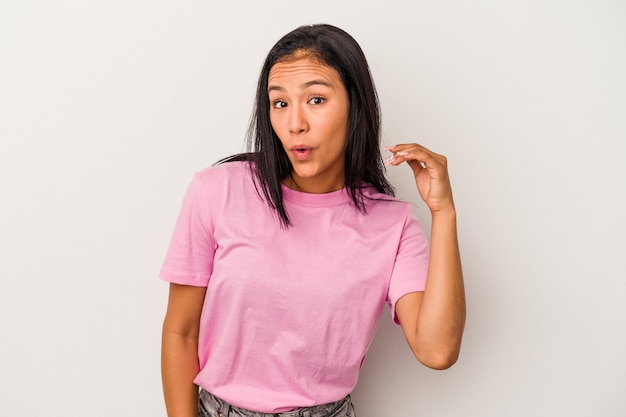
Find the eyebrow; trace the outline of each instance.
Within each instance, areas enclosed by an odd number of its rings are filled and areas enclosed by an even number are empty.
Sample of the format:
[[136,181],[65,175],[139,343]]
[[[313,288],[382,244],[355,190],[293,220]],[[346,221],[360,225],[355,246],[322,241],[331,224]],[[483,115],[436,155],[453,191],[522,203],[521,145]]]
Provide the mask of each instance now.
[[[332,88],[332,87],[331,83],[321,79],[316,79],[303,83],[300,87],[300,89],[303,90],[315,85],[322,85],[327,87]],[[268,88],[268,93],[275,90],[278,91],[285,92],[286,90],[282,87],[274,85],[270,85]]]

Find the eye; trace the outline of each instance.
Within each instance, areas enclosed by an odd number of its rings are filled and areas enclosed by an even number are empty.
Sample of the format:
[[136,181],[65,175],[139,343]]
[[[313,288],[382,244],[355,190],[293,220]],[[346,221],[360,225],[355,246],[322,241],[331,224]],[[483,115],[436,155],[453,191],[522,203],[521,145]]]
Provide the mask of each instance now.
[[279,100],[273,100],[271,106],[276,109],[281,109],[287,106],[287,104],[285,101]]
[[314,96],[316,97],[312,97],[309,101],[309,104],[318,105],[323,104],[326,100],[326,99],[320,96]]

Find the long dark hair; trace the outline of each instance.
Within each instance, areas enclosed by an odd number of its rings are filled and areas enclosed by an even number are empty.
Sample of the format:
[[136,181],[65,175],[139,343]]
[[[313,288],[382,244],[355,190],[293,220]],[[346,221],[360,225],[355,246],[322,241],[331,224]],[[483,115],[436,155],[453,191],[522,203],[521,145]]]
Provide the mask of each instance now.
[[380,109],[377,95],[366,58],[358,43],[347,33],[341,29],[327,24],[317,24],[297,28],[280,39],[270,50],[262,68],[258,83],[254,108],[247,136],[248,153],[231,156],[218,162],[241,161],[251,161],[257,190],[261,189],[269,206],[276,211],[283,225],[289,227],[290,221],[283,202],[281,181],[290,176],[292,166],[278,137],[271,126],[269,111],[268,80],[270,70],[276,63],[287,60],[297,54],[312,57],[337,71],[341,77],[349,98],[349,123],[345,154],[345,187],[356,208],[362,212],[366,211],[364,200],[363,186],[372,185],[378,192],[393,196],[395,191],[385,176],[383,160],[380,154]]

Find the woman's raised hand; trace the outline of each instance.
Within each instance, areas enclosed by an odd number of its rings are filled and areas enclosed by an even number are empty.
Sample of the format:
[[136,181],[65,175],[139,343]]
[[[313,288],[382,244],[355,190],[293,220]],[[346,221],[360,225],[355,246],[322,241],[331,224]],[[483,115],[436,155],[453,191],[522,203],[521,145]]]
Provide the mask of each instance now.
[[400,144],[384,148],[393,154],[385,160],[385,164],[396,166],[406,161],[413,171],[418,191],[421,197],[425,202],[433,215],[451,210],[454,211],[454,204],[452,196],[452,191],[448,175],[447,164],[447,160],[445,156],[437,154],[422,146],[414,143],[412,144]]

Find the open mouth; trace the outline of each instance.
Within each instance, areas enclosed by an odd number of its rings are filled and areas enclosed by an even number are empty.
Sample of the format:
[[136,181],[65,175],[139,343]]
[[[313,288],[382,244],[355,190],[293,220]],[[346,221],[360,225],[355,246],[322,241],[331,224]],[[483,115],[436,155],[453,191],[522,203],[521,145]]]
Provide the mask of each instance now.
[[310,147],[302,146],[295,146],[291,149],[294,155],[297,159],[302,160],[308,158],[312,152],[312,150]]

